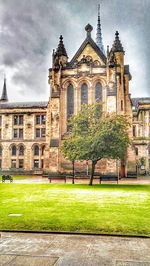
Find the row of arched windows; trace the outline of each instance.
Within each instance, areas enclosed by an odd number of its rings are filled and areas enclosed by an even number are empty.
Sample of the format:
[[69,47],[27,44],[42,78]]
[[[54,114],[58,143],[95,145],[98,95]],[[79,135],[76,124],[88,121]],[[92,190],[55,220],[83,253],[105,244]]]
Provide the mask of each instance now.
[[[25,147],[22,145],[17,146],[14,144],[10,146],[10,152],[11,168],[24,168],[24,161]],[[32,149],[33,169],[34,168],[43,168],[44,164],[44,160],[45,144],[41,145],[35,144],[34,145]],[[0,145],[0,168],[2,168],[2,162],[3,150],[2,145]]]
[[[69,118],[73,115],[74,111],[74,88],[72,84],[69,84],[67,88],[67,118]],[[81,86],[81,105],[86,104],[88,104],[88,87],[86,83],[83,83]],[[95,102],[99,102],[98,103],[102,101],[102,86],[100,82],[97,82],[95,88]]]

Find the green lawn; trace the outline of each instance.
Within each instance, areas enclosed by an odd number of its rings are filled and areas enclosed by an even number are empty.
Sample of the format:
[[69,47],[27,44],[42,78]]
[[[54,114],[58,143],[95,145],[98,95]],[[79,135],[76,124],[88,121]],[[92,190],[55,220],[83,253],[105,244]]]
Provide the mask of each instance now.
[[[4,229],[21,230],[36,230],[59,231],[102,233],[133,235],[145,235],[150,236],[150,185],[95,185],[91,187],[87,185],[72,185],[68,184],[64,185],[48,184],[6,184],[0,184],[0,230]],[[7,215],[11,214],[17,214],[23,214],[23,216],[17,217]]]

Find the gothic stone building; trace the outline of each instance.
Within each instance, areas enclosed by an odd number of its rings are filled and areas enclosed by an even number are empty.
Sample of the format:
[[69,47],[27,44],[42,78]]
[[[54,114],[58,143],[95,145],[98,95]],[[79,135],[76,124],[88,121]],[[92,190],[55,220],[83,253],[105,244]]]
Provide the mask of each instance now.
[[[148,171],[150,168],[150,98],[137,98],[131,99],[129,91],[129,83],[131,76],[129,69],[129,65],[124,65],[124,59],[125,53],[119,38],[119,33],[116,31],[114,43],[111,48],[107,47],[107,52],[105,53],[102,41],[100,18],[100,14],[98,12],[97,38],[96,42],[92,39],[91,34],[93,28],[89,24],[85,27],[86,35],[85,39],[71,61],[68,61],[67,53],[63,43],[63,38],[61,35],[57,50],[53,50],[52,61],[52,68],[49,69],[49,81],[51,94],[48,102],[25,102],[13,103],[8,101],[6,86],[6,81],[5,79],[0,104],[0,167],[2,172],[7,172],[38,173],[47,172],[53,174],[62,173],[71,171],[72,165],[63,156],[61,152],[61,146],[63,141],[68,135],[68,120],[72,115],[77,113],[81,108],[82,104],[92,104],[100,101],[104,112],[127,115],[131,126],[129,130],[129,136],[133,139],[133,143],[128,149],[126,159],[122,162],[103,160],[98,163],[96,171],[104,173],[114,173],[118,172],[118,167],[122,177],[131,172],[136,172],[138,160],[143,157],[145,161],[145,166]],[[75,167],[78,171],[86,171],[86,162],[76,162]]]

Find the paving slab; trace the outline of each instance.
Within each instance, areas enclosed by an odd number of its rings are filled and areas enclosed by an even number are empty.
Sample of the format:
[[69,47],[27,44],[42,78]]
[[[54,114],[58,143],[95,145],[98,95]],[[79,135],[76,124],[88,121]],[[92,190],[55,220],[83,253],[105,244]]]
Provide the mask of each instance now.
[[62,234],[47,234],[25,233],[6,233],[2,232],[0,240],[0,266],[40,266],[38,265],[47,266],[101,266],[150,266],[150,238],[119,237],[107,236],[84,235]]

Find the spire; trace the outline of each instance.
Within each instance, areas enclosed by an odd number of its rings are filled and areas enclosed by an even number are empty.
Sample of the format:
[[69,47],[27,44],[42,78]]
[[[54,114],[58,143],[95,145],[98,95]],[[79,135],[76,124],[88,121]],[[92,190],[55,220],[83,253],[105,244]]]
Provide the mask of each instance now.
[[67,54],[66,50],[63,43],[63,38],[61,34],[60,36],[59,40],[60,39],[56,53],[58,56],[63,56],[61,55],[68,57]]
[[3,102],[7,102],[8,100],[7,92],[6,83],[6,77],[4,74],[4,82],[3,86],[2,95],[0,101]]
[[97,45],[103,53],[104,54],[105,54],[104,45],[103,46],[102,35],[101,27],[100,16],[100,3],[98,6],[98,19],[97,28],[96,39],[96,43]]
[[119,33],[117,30],[115,34],[115,39],[114,43],[112,47],[113,52],[123,52],[124,54],[124,50],[123,47],[119,38]]

